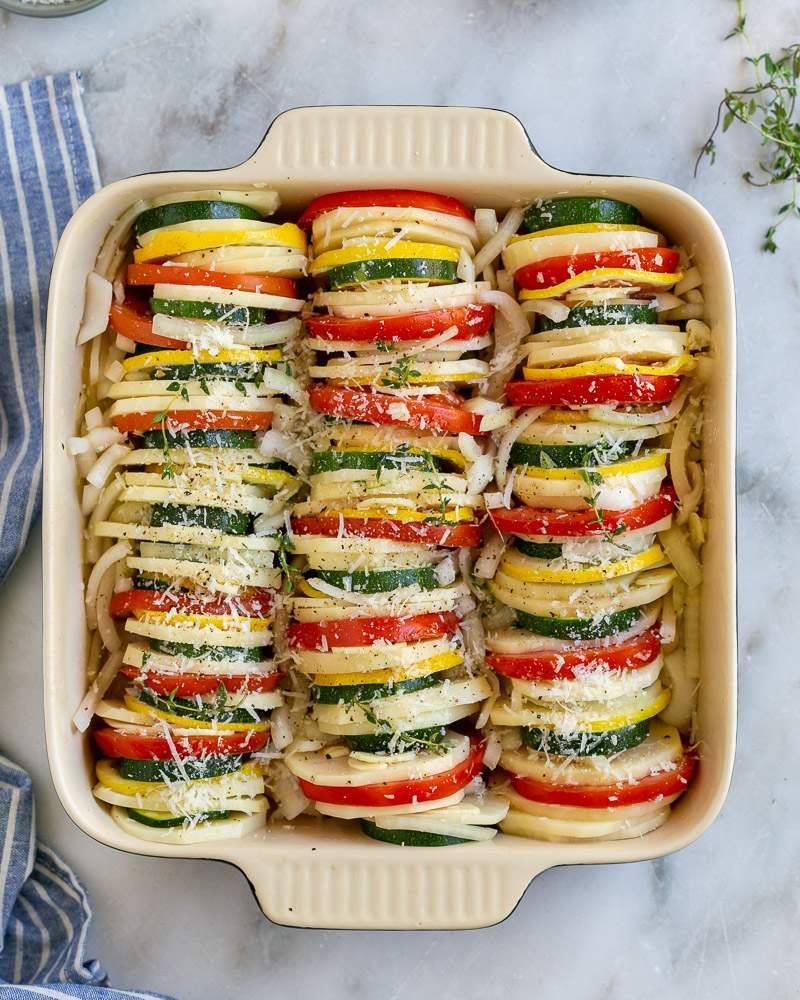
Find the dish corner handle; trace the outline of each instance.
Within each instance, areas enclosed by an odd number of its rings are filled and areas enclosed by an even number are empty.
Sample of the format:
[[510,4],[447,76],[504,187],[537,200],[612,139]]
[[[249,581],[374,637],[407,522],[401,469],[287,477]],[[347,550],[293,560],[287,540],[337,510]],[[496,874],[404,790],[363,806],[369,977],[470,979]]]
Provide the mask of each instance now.
[[298,108],[284,112],[275,119],[247,165],[261,173],[354,171],[362,178],[396,175],[407,177],[436,171],[441,177],[486,171],[510,173],[533,160],[540,161],[520,120],[509,112],[491,109],[467,107],[379,106],[331,106]]
[[479,928],[501,923],[514,911],[531,881],[551,864],[543,859],[533,865],[507,856],[494,857],[483,864],[468,847],[446,858],[427,854],[441,849],[408,849],[390,858],[381,850],[371,858],[369,852],[343,858],[329,851],[278,858],[262,853],[232,859],[246,874],[260,908],[268,918],[283,925],[341,929],[434,930]]

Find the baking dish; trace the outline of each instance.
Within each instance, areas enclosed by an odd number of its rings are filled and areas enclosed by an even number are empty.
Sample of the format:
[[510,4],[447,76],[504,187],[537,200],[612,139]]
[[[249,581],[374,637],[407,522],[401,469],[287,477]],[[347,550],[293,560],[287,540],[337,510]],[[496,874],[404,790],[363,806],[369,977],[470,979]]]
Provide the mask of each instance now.
[[[536,155],[521,123],[508,113],[483,109],[406,107],[331,107],[295,109],[278,116],[254,156],[238,167],[212,172],[170,172],[130,178],[103,188],[80,208],[63,233],[54,264],[49,301],[45,392],[44,579],[44,685],[47,746],[54,783],[67,813],[85,832],[106,845],[140,854],[217,859],[235,863],[247,876],[267,917],[287,925],[345,928],[452,929],[490,925],[508,916],[535,875],[555,865],[631,861],[660,857],[685,846],[701,834],[720,811],[728,787],[734,754],[736,675],[734,445],[735,422],[735,314],[730,263],[721,233],[707,212],[684,192],[652,180],[570,174],[551,168]],[[704,278],[706,319],[712,329],[715,361],[707,394],[704,445],[710,535],[705,548],[701,647],[704,679],[698,696],[701,771],[664,826],[641,839],[587,844],[537,842],[501,835],[489,844],[407,850],[366,841],[343,825],[310,821],[271,827],[244,840],[185,846],[152,845],[124,834],[91,794],[91,755],[87,740],[72,727],[71,716],[83,694],[87,639],[82,600],[82,522],[74,465],[64,443],[75,432],[80,412],[82,352],[74,343],[83,308],[85,280],[111,223],[136,200],[179,189],[253,185],[273,186],[281,195],[283,210],[291,214],[322,192],[361,187],[412,187],[454,195],[465,202],[503,210],[515,201],[560,195],[605,195],[635,203],[652,223],[693,253]]]

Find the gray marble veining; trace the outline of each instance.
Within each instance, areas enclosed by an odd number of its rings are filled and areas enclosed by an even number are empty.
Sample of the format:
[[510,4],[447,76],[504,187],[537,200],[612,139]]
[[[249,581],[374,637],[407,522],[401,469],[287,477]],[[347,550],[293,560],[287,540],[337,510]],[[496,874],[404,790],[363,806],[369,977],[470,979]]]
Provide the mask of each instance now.
[[[106,963],[116,985],[145,986],[195,1000],[244,996],[466,1000],[579,997],[589,999],[795,997],[800,976],[798,928],[800,852],[796,835],[800,798],[793,767],[800,757],[797,703],[800,693],[791,621],[800,602],[800,537],[793,523],[800,486],[800,468],[793,458],[800,411],[797,389],[800,223],[786,224],[776,257],[759,252],[760,237],[782,193],[748,189],[739,178],[755,151],[750,137],[733,133],[722,142],[718,162],[692,177],[693,163],[724,87],[743,80],[741,42],[721,42],[736,13],[731,0],[678,0],[670,4],[631,0],[398,0],[387,2],[299,0],[171,0],[111,0],[75,19],[36,21],[0,14],[0,78],[5,81],[68,68],[81,68],[104,180],[152,169],[229,166],[251,153],[274,114],[290,106],[332,103],[451,103],[503,107],[520,116],[544,158],[565,169],[650,175],[684,187],[711,209],[729,240],[738,284],[740,339],[739,505],[741,710],[739,754],[731,793],[721,818],[699,842],[674,857],[651,864],[549,871],[536,880],[509,921],[486,931],[397,935],[289,930],[263,921],[242,876],[223,864],[142,859],[113,852],[92,842],[67,821],[50,786],[41,733],[39,542],[34,538],[0,599],[0,746],[35,774],[41,833],[75,864],[92,891],[96,913],[90,949]],[[752,5],[749,25],[757,46],[774,48],[800,37],[800,8],[794,0]]]

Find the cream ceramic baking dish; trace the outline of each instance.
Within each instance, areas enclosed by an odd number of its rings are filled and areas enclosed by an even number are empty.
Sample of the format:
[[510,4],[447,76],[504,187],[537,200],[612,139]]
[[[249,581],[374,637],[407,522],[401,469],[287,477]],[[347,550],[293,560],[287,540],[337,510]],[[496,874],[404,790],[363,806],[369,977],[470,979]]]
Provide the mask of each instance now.
[[[734,757],[736,673],[734,432],[735,428],[735,316],[731,268],[722,235],[709,214],[684,192],[652,180],[570,174],[552,168],[537,156],[521,123],[508,113],[484,109],[411,107],[329,107],[296,109],[278,116],[254,156],[238,167],[214,172],[169,172],[134,177],[109,185],[84,203],[67,226],[56,254],[49,299],[45,393],[44,580],[44,668],[47,747],[55,786],[68,815],[90,836],[109,846],[140,854],[209,858],[232,862],[248,876],[265,915],[285,925],[349,928],[465,928],[493,924],[510,914],[533,877],[554,865],[648,860],[679,850],[699,836],[719,813],[727,791]],[[133,202],[177,189],[263,185],[279,190],[284,210],[291,214],[320,193],[358,187],[409,187],[449,194],[476,205],[504,209],[513,202],[560,195],[605,195],[635,203],[652,223],[693,253],[704,277],[706,319],[712,329],[715,361],[707,398],[704,446],[710,535],[704,550],[705,580],[702,597],[703,682],[699,692],[700,772],[664,826],[640,839],[614,842],[551,844],[500,835],[492,842],[444,849],[405,849],[370,841],[334,822],[278,825],[244,840],[185,846],[152,845],[125,834],[93,797],[89,741],[72,727],[71,717],[83,694],[87,639],[83,613],[81,553],[82,522],[74,463],[64,444],[77,428],[80,409],[82,350],[74,345],[83,307],[85,281],[109,226]]]

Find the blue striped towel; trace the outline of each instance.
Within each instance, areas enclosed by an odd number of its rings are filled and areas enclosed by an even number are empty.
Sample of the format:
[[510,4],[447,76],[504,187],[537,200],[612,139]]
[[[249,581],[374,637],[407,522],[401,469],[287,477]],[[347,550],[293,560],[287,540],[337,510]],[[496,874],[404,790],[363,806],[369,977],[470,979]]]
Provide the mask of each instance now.
[[0,365],[0,581],[7,575],[27,538],[32,522],[39,513],[41,493],[42,385],[44,354],[44,324],[48,279],[58,237],[74,211],[100,184],[96,157],[82,102],[79,75],[69,72],[0,88],[0,331],[0,346],[7,361]]
[[[0,581],[6,576],[23,547],[41,502],[42,387],[46,293],[51,264],[59,234],[78,205],[100,185],[97,163],[82,101],[80,79],[74,72],[0,88],[0,350],[4,359],[0,366]],[[35,841],[34,803],[30,779],[23,770],[0,755],[0,1000],[28,1000],[35,996],[110,1000],[161,995],[106,988],[107,977],[98,962],[84,959],[85,940],[92,915],[87,893],[71,869],[51,850]]]

